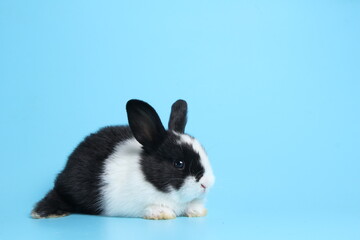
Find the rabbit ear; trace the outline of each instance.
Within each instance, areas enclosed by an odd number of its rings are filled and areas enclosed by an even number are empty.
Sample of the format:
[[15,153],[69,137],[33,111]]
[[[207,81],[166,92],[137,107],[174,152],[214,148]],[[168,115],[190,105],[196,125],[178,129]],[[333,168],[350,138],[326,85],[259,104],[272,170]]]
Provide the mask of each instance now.
[[182,100],[177,100],[172,106],[169,122],[168,126],[169,130],[173,130],[180,133],[184,133],[185,128],[187,121],[187,105],[186,101]]
[[128,118],[129,125],[131,130],[134,135],[135,139],[146,148],[151,149],[155,149],[163,140],[166,134],[166,132],[157,113],[148,103],[138,100],[128,100],[126,107]]

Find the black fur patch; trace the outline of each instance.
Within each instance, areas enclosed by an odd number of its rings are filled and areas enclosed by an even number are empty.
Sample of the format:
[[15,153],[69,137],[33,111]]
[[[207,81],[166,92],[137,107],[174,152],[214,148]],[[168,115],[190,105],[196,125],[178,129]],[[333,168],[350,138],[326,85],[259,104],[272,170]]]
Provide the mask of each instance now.
[[116,126],[112,127],[106,127],[101,129],[96,133],[90,135],[81,142],[69,157],[66,165],[64,169],[58,176],[55,182],[54,189],[49,192],[36,206],[34,211],[41,214],[43,218],[49,215],[65,212],[93,214],[99,214],[102,210],[100,204],[100,178],[104,168],[104,162],[113,151],[115,146],[120,142],[131,138],[132,134],[129,127],[121,126]]
[[[146,178],[146,180],[153,184],[157,189],[163,192],[168,192],[170,191],[169,187],[173,187],[174,189],[179,190],[188,176],[195,176],[198,182],[204,173],[204,169],[200,162],[200,157],[198,153],[194,151],[193,147],[187,144],[183,144],[179,145],[177,142],[180,138],[169,131],[165,140],[156,151],[152,152],[144,151],[141,161],[142,170]],[[174,162],[179,160],[185,162],[185,166],[182,170],[174,167]]]
[[177,100],[172,106],[171,114],[170,117],[168,125],[168,129],[171,130],[175,131],[179,133],[184,133],[185,128],[187,121],[187,105],[186,101],[182,100]]

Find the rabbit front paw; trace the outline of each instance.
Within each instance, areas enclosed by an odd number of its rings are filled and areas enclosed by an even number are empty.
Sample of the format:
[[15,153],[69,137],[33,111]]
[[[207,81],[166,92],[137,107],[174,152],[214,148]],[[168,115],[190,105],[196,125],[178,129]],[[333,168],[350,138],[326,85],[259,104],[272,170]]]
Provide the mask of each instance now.
[[165,220],[172,219],[176,218],[176,215],[173,210],[169,208],[164,206],[163,206],[154,205],[150,206],[145,209],[145,213],[143,217],[143,218],[153,220]]
[[207,209],[201,204],[189,204],[188,208],[186,209],[185,216],[190,217],[202,217],[207,215]]

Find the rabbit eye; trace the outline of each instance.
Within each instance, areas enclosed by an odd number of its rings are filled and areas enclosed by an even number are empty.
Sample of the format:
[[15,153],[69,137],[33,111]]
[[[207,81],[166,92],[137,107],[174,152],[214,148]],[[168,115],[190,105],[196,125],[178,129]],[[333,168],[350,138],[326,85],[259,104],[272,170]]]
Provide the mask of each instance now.
[[185,165],[184,161],[179,160],[175,160],[177,161],[174,161],[173,166],[174,164],[174,167],[179,169],[183,169]]

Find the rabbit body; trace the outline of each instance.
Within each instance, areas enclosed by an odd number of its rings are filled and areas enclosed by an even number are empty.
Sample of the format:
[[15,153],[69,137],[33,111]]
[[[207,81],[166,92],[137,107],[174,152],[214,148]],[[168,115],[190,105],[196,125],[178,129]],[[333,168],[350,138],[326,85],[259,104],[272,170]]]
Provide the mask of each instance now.
[[129,126],[120,126],[106,127],[84,139],[69,157],[68,161],[63,171],[58,175],[53,188],[35,207],[32,213],[32,218],[43,218],[64,216],[73,213],[96,214],[100,215],[130,217],[141,217],[151,219],[170,219],[179,216],[186,216],[193,217],[206,215],[206,210],[204,206],[204,197],[214,182],[214,176],[205,151],[196,139],[184,133],[187,116],[187,105],[185,101],[179,100],[173,104],[169,125],[169,130],[165,130],[155,110],[147,103],[137,100],[130,100],[127,105]]

